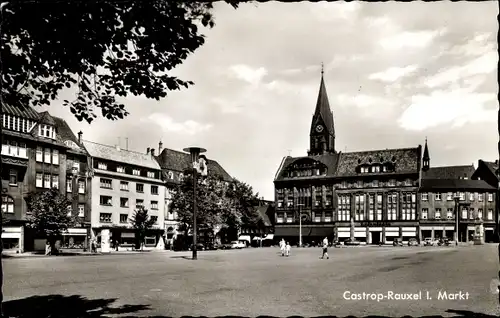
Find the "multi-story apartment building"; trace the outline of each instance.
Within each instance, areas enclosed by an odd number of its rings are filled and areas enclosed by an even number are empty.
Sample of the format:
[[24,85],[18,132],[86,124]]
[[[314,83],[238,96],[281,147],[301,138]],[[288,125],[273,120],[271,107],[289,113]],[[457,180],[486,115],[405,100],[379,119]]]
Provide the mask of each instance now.
[[124,247],[133,246],[135,234],[129,220],[133,216],[134,210],[141,206],[147,209],[151,218],[157,220],[153,230],[146,238],[146,246],[156,246],[162,238],[164,227],[164,215],[165,193],[164,184],[161,178],[161,169],[152,154],[147,154],[121,149],[117,146],[112,146],[86,141],[82,141],[90,156],[90,164],[92,168],[92,212],[91,217],[92,235],[100,244],[103,231],[110,234],[110,241],[117,242]]
[[483,224],[483,237],[486,242],[491,242],[495,240],[495,233],[497,218],[495,211],[496,203],[496,189],[484,180],[471,180],[477,173],[473,165],[461,166],[453,166],[431,167],[428,146],[426,141],[423,158],[421,187],[419,192],[420,220],[419,238],[444,238],[455,239],[456,224],[458,220],[458,239],[462,242],[470,242],[479,224]]
[[256,215],[258,219],[257,224],[247,225],[243,225],[240,230],[240,234],[238,238],[239,241],[245,241],[247,245],[258,246],[268,246],[272,244],[274,240],[274,226],[273,222],[275,212],[274,211],[274,201],[270,201],[260,200],[259,205],[254,207]]
[[[147,148],[147,153],[155,157],[160,166],[162,171],[162,177],[165,185],[164,226],[166,230],[166,244],[171,245],[179,233],[177,215],[170,209],[170,205],[173,193],[178,185],[184,178],[184,173],[186,169],[192,168],[190,154],[166,148],[163,148],[162,142],[159,142],[158,151],[158,155],[155,156],[155,150],[153,147]],[[233,179],[222,167],[217,161],[208,159],[207,166],[208,174],[218,176],[225,182],[231,182]]]
[[[45,190],[55,187],[60,189],[62,195],[67,193],[67,178],[76,181],[80,190],[77,194],[70,192],[74,211],[78,210],[82,221],[77,228],[69,229],[62,241],[85,242],[88,233],[85,227],[85,222],[89,208],[90,192],[88,186],[86,172],[86,152],[64,120],[50,115],[48,112],[38,113],[29,107],[19,106],[2,105],[3,116],[2,127],[2,207],[5,218],[9,220],[5,227],[2,236],[5,249],[16,249],[22,252],[33,250],[40,245],[44,246],[44,238],[35,238],[35,233],[25,226],[26,222],[27,205],[25,199],[31,193]],[[75,159],[83,164],[78,165],[75,176],[72,172]],[[71,160],[68,166],[68,156]]]
[[275,188],[276,213],[275,238],[284,238],[293,243],[297,243],[299,236],[299,214],[302,221],[302,243],[320,242],[325,236],[341,240],[354,239],[370,244],[391,243],[395,237],[411,238],[416,237],[418,224],[416,199],[421,165],[421,146],[402,149],[392,149],[342,153],[335,150],[335,132],[333,115],[330,108],[325,85],[322,76],[315,112],[312,119],[310,134],[310,149],[307,156],[293,158],[289,156],[283,159],[274,180]]

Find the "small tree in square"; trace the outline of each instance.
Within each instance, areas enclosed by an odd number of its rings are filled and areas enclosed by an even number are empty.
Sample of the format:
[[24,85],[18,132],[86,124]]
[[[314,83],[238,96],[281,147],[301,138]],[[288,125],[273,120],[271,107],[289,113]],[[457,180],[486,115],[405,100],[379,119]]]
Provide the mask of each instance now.
[[53,188],[46,191],[37,193],[31,193],[27,199],[28,208],[27,219],[28,223],[27,226],[35,230],[37,234],[45,236],[51,247],[51,254],[54,255],[58,252],[55,244],[58,238],[69,228],[74,226],[78,222],[78,217],[70,213],[71,201],[67,199],[65,195],[61,194],[58,188]]
[[146,237],[147,231],[151,229],[155,225],[155,220],[151,219],[148,214],[148,210],[141,206],[135,210],[133,216],[128,219],[135,231],[135,249],[139,249],[143,250],[144,242]]

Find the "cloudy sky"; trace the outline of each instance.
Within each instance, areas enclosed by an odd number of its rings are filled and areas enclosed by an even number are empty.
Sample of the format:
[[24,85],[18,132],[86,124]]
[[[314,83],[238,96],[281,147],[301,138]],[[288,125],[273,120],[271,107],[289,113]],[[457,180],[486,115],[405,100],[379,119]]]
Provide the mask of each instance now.
[[208,149],[207,157],[217,160],[233,176],[252,185],[266,199],[273,199],[273,179],[282,158],[287,155],[304,156],[309,148],[309,130],[319,88],[321,61],[325,66],[325,81],[336,125],[336,143],[338,151],[353,151],[418,146],[428,137],[432,165],[477,164],[478,159],[496,160],[498,136],[496,126],[498,104],[497,97],[497,27],[498,4],[494,2],[443,2],[381,3],[352,2],[348,3],[284,3],[274,2],[242,5],[236,10],[224,3],[217,4],[215,9],[216,27],[205,31],[207,42],[174,71],[182,79],[196,82],[191,88],[173,92],[165,99],[159,102],[133,97],[125,101],[131,116],[117,123],[100,119],[89,125],[73,118],[68,109],[50,106],[51,113],[66,118],[75,131],[82,130],[84,139],[114,145],[128,137],[130,150],[145,151],[147,147],[157,147],[160,140],[169,148],[180,150],[187,146],[198,145]]

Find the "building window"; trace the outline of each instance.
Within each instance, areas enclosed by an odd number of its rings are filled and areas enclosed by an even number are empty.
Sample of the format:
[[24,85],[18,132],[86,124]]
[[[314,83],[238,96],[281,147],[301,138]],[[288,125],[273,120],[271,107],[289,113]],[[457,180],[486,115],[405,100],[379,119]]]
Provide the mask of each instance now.
[[447,211],[447,219],[453,219],[454,217],[454,212],[453,208],[448,208]]
[[151,209],[154,210],[158,210],[158,201],[151,201]]
[[397,213],[398,201],[398,197],[397,193],[389,193],[387,196],[387,201],[388,199],[387,206],[387,212],[388,220],[397,220],[398,218]]
[[338,221],[350,221],[350,213],[351,209],[350,202],[350,196],[348,195],[342,195],[338,197]]
[[483,209],[478,209],[478,213],[477,216],[479,219],[483,219]]
[[474,201],[474,193],[469,193],[469,201]]
[[3,195],[2,198],[2,211],[5,213],[14,213],[14,202],[13,198],[9,196]]
[[43,148],[41,147],[37,147],[36,150],[36,161],[39,162],[43,162]]
[[142,199],[136,199],[136,208],[144,207],[144,200]]
[[100,205],[108,206],[112,206],[112,197],[110,196],[102,196],[101,194],[100,199]]
[[147,177],[150,178],[155,178],[155,172],[149,171],[147,173]]
[[369,194],[369,207],[368,220],[373,221],[375,217],[375,205],[374,196],[373,194]]
[[84,204],[78,204],[78,217],[82,218],[83,216],[84,218],[85,206]]
[[57,175],[52,175],[52,187],[55,188],[60,188],[58,187],[59,185],[59,176]]
[[332,222],[332,213],[330,212],[325,212],[325,216],[324,221],[327,222]]
[[44,162],[47,163],[51,163],[51,153],[50,149],[46,148],[45,147],[44,156]]
[[373,172],[378,172],[376,173],[380,172],[380,166],[376,165],[378,166],[373,166],[372,169]]
[[67,216],[70,217],[71,217],[73,212],[72,205],[68,205],[67,208]]
[[67,192],[72,192],[72,181],[71,179],[67,179],[66,182],[66,188]]
[[489,220],[493,220],[493,209],[488,209],[487,219]]
[[284,213],[277,213],[277,223],[284,223]]
[[124,224],[127,223],[128,223],[128,214],[120,214],[120,223]]
[[465,199],[465,193],[464,192],[460,192],[459,195],[460,201],[464,201]]
[[106,163],[98,162],[98,169],[105,170],[107,170],[107,165]]
[[39,188],[43,187],[43,175],[40,173],[36,173],[36,187],[40,187]]
[[436,208],[435,211],[435,219],[441,219],[441,208]]
[[184,174],[183,173],[179,173],[179,180],[181,183],[184,179]]
[[52,164],[57,165],[59,165],[59,151],[55,149],[54,149],[52,153]]
[[482,193],[478,193],[478,201],[483,201],[483,194]]
[[422,216],[421,214],[422,219],[428,219],[428,209],[426,208],[422,208],[422,212],[421,210]]
[[174,175],[172,171],[169,171],[168,174],[168,178],[172,180],[173,178],[174,180]]
[[112,189],[112,181],[111,179],[101,178],[100,179],[100,187],[103,188]]
[[463,207],[462,210],[462,219],[467,219],[467,215],[468,213],[467,208]]
[[362,221],[366,218],[364,218],[365,214],[365,200],[364,194],[359,194],[355,195],[355,220],[358,221]]
[[452,201],[453,199],[453,194],[450,192],[448,192],[447,195],[447,199],[448,201]]
[[140,170],[136,169],[133,169],[133,175],[140,176]]
[[100,213],[100,222],[103,223],[110,223],[112,222],[111,217],[112,219],[112,214],[110,213]]
[[287,207],[289,207],[289,208],[294,206],[294,190],[292,189],[288,189],[287,192]]
[[136,184],[136,192],[143,193],[144,191],[144,184],[138,184],[140,183]]
[[286,222],[288,223],[292,223],[293,221],[293,217],[292,213],[287,213]]
[[422,193],[421,196],[422,201],[428,201],[428,193]]
[[156,195],[158,195],[159,191],[158,193],[158,186],[156,186],[152,185],[151,188],[151,194]]
[[46,174],[45,176],[44,174],[44,188],[50,188],[51,186],[51,180],[50,175]]
[[379,187],[379,181],[377,180],[373,180],[372,185],[374,187]]
[[474,220],[475,218],[474,208],[471,208],[469,212],[469,219]]
[[158,216],[150,216],[150,219],[156,224],[158,220]]
[[17,170],[13,169],[10,169],[9,172],[9,185],[13,185],[17,186],[18,182],[18,175]]
[[402,220],[415,220],[416,218],[416,204],[415,200],[416,196],[415,193],[403,193],[402,196]]
[[85,193],[85,181],[78,181],[78,193],[83,194]]
[[361,173],[368,173],[369,172],[369,168],[367,167],[361,167],[360,169]]
[[314,222],[321,222],[322,215],[321,212],[314,212],[314,217],[315,215]]
[[441,193],[435,193],[434,196],[435,196],[435,200],[437,201],[441,201]]
[[122,166],[117,166],[117,172],[122,173],[124,173],[125,172],[125,168]]
[[405,179],[404,183],[406,187],[407,186],[411,186],[412,184],[412,180],[410,179]]
[[488,196],[488,202],[492,202],[493,200],[493,193],[489,193],[487,194]]
[[126,208],[130,207],[129,206],[129,199],[127,198],[120,198],[120,206]]
[[396,186],[396,180],[392,179],[390,179],[388,183],[389,186],[392,187]]

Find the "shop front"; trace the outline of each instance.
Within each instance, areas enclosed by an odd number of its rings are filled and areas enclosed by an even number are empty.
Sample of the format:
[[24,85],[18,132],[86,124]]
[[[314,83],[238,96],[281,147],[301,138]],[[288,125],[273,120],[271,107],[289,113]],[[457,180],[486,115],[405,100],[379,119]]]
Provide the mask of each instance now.
[[74,249],[84,249],[88,247],[88,243],[87,228],[69,228],[62,236],[61,248]]
[[24,252],[23,243],[23,226],[7,226],[3,227],[3,231],[1,235],[3,245],[3,249],[7,251],[15,251],[20,253]]
[[454,240],[455,226],[450,224],[428,224],[424,226],[420,226],[420,236],[424,241],[426,238],[430,238],[433,240],[445,239],[446,238],[450,240]]

